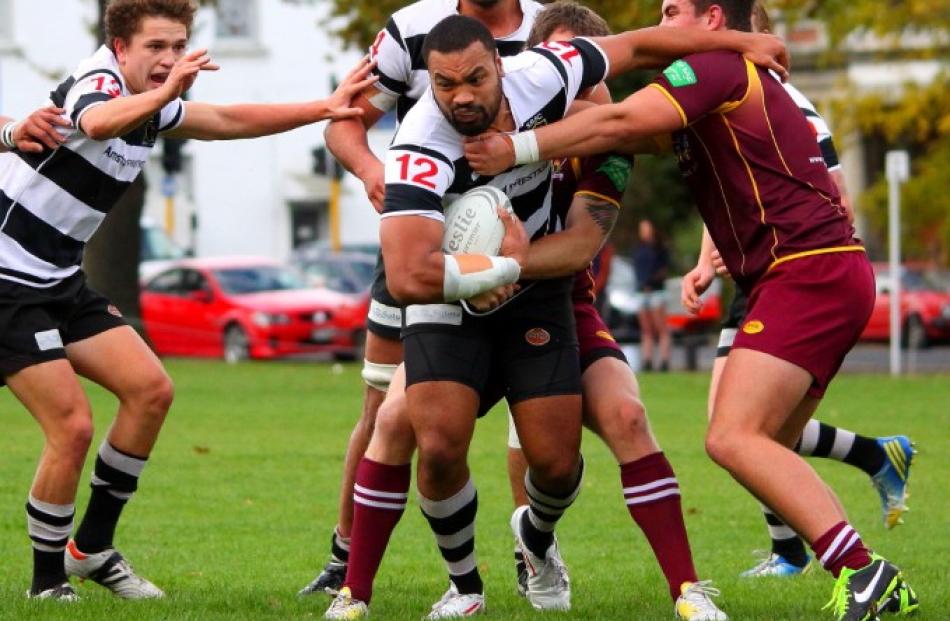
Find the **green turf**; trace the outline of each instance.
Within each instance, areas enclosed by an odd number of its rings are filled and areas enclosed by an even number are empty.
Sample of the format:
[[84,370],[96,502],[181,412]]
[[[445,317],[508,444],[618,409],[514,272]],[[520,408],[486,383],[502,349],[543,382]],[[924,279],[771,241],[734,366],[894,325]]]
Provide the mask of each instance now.
[[[325,562],[330,531],[334,522],[343,451],[362,393],[357,367],[319,364],[251,364],[228,366],[213,362],[170,361],[167,366],[177,385],[176,403],[134,500],[127,509],[116,540],[138,569],[170,594],[161,602],[120,602],[92,583],[77,587],[84,600],[74,605],[28,602],[22,596],[29,582],[30,558],[23,506],[42,440],[37,426],[5,390],[0,393],[2,432],[0,439],[0,619],[109,619],[320,619],[328,601],[322,596],[300,600],[295,594]],[[905,525],[890,533],[882,528],[878,500],[863,473],[836,463],[815,463],[840,494],[864,540],[901,565],[922,599],[921,619],[950,619],[950,589],[942,584],[941,567],[948,562],[948,500],[941,490],[949,479],[950,381],[946,375],[896,380],[881,376],[842,376],[833,387],[820,413],[823,420],[869,434],[910,433],[919,444],[920,454],[912,475],[912,510]],[[735,576],[754,561],[751,550],[768,546],[757,504],[703,455],[705,375],[645,375],[640,381],[654,428],[680,479],[690,535],[701,577],[712,577],[723,592],[720,604],[734,619],[801,620],[831,618],[819,610],[831,594],[831,579],[819,570],[800,579],[744,581]],[[652,620],[672,618],[672,608],[652,554],[623,506],[615,463],[594,437],[584,437],[588,469],[584,491],[559,528],[564,556],[572,571],[574,611],[551,618]],[[471,461],[480,496],[478,546],[492,619],[532,619],[537,617],[514,593],[508,518],[511,510],[504,467],[506,420],[498,410],[479,424]],[[376,619],[418,619],[442,593],[446,580],[430,533],[412,500],[381,570],[372,612]],[[97,423],[97,447],[112,415],[114,399],[96,388],[89,389]],[[83,482],[77,507],[84,508],[89,487]]]

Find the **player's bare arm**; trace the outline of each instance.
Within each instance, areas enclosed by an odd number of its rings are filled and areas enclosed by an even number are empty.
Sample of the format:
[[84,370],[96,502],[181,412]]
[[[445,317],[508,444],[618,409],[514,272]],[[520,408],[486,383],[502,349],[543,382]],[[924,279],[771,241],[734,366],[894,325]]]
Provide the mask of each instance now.
[[522,272],[523,277],[529,279],[545,279],[571,275],[585,268],[593,260],[611,233],[619,215],[618,205],[614,202],[592,194],[578,193],[574,197],[567,216],[565,230],[541,238],[530,245],[527,261]]
[[212,62],[205,49],[198,49],[183,56],[175,62],[163,84],[158,88],[125,97],[116,97],[107,102],[92,108],[82,115],[80,122],[80,129],[93,140],[104,140],[121,136],[140,126],[150,117],[166,105],[182,95],[192,85],[200,71],[216,71],[219,67]]
[[444,227],[440,221],[420,216],[400,216],[384,218],[380,226],[380,237],[387,275],[387,286],[394,297],[402,304],[419,304],[468,299],[487,291],[516,283],[527,257],[529,240],[521,222],[506,211],[499,209],[499,215],[505,227],[505,234],[498,257],[474,254],[462,255],[445,255],[441,249]]
[[710,31],[656,26],[593,39],[604,51],[609,61],[608,78],[633,70],[642,69],[658,69],[681,57],[691,54],[724,49],[741,53],[753,63],[775,71],[784,78],[788,76],[789,59],[784,42],[773,34],[749,33],[732,30]]
[[375,82],[377,77],[368,75],[374,65],[365,57],[359,64],[341,83],[329,98],[310,102],[275,104],[251,104],[217,105],[200,102],[185,102],[185,117],[180,126],[167,134],[173,137],[190,138],[205,140],[220,140],[258,137],[282,132],[323,120],[335,118],[349,118],[362,114],[362,110],[349,104],[355,94]]
[[465,144],[465,155],[473,169],[480,174],[495,175],[518,163],[572,156],[584,156],[613,150],[626,151],[625,147],[631,143],[643,142],[654,136],[670,133],[684,127],[684,122],[675,106],[659,90],[648,86],[616,104],[596,106],[544,127],[512,136],[500,134],[487,134]]
[[689,312],[694,314],[698,313],[702,306],[701,296],[712,282],[716,274],[716,269],[714,263],[714,254],[716,254],[716,248],[707,228],[704,225],[700,252],[697,265],[684,276],[681,282],[681,303]]
[[382,213],[385,190],[384,173],[384,165],[369,148],[367,137],[367,130],[374,125],[388,110],[376,106],[385,104],[391,99],[374,86],[369,85],[353,98],[351,106],[361,109],[363,113],[357,118],[336,120],[326,126],[324,135],[327,148],[344,168],[356,176],[363,182],[368,197],[378,213]]
[[15,149],[25,152],[41,153],[44,148],[57,149],[65,140],[65,136],[56,129],[71,127],[71,123],[63,116],[64,110],[53,105],[38,109],[19,122],[9,117],[0,116],[0,152],[6,152]]

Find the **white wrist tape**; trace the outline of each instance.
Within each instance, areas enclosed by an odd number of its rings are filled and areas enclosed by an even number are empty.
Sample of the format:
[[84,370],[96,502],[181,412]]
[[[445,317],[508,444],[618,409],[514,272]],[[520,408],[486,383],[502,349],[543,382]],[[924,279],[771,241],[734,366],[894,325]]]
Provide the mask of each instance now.
[[10,121],[4,125],[0,131],[0,143],[9,149],[16,149],[16,144],[13,138],[13,134],[18,124],[16,121]]
[[534,130],[517,133],[511,136],[514,149],[515,159],[515,165],[521,165],[540,161],[540,153],[537,138]]
[[477,270],[468,270],[464,272],[456,256],[445,255],[443,294],[445,301],[449,302],[467,299],[496,287],[516,283],[520,275],[520,266],[515,259],[508,257],[497,257],[482,255],[468,255],[473,258],[489,260],[490,266]]

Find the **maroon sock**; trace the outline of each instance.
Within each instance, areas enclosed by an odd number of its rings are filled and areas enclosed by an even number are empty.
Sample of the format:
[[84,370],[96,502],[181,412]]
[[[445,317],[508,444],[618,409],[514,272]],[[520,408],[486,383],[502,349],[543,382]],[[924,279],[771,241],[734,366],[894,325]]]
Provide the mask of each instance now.
[[694,567],[681,507],[679,486],[672,468],[662,452],[658,452],[620,466],[621,480],[625,499],[629,512],[646,537],[668,582],[671,595],[674,600],[680,595],[680,587],[683,582],[697,582],[697,576]]
[[812,549],[824,568],[830,572],[837,578],[844,567],[855,570],[863,568],[871,563],[870,553],[863,543],[859,535],[845,520],[834,526],[816,540],[812,545]]
[[378,463],[364,457],[359,463],[355,479],[354,498],[354,509],[349,556],[345,585],[349,587],[353,598],[369,603],[371,598],[373,581],[380,565],[392,532],[403,514],[406,505],[411,475],[410,464],[393,466]]

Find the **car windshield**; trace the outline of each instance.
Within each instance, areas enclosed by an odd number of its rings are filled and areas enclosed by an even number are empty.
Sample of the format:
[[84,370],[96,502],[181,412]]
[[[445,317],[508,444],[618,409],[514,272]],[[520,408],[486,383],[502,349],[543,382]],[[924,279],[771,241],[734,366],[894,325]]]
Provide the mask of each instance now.
[[360,257],[337,257],[327,260],[321,260],[305,263],[302,267],[312,285],[327,288],[336,291],[349,294],[358,293],[368,290],[372,284],[375,272],[375,258]]
[[215,270],[214,274],[222,290],[229,294],[246,294],[270,291],[300,289],[306,288],[304,280],[299,273],[285,267],[277,266],[250,266],[246,267],[232,268]]
[[162,229],[151,227],[141,227],[141,234],[140,258],[144,261],[153,260],[176,260],[184,258],[186,252],[174,243]]
[[[901,287],[906,291],[948,291],[947,286],[937,277],[925,272],[911,269],[904,269],[902,272]],[[882,270],[878,273],[878,277],[883,284],[884,288],[888,288],[891,280],[889,270]]]

